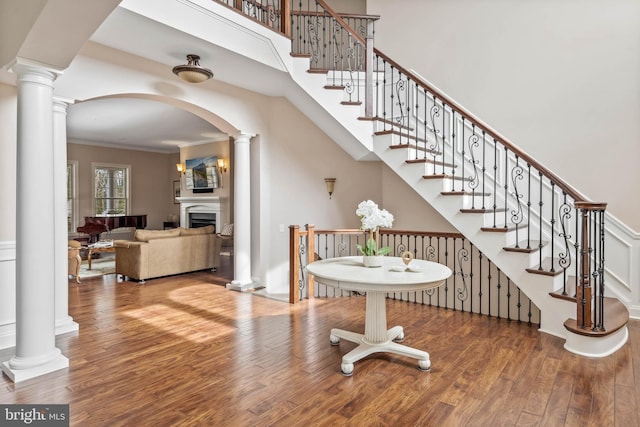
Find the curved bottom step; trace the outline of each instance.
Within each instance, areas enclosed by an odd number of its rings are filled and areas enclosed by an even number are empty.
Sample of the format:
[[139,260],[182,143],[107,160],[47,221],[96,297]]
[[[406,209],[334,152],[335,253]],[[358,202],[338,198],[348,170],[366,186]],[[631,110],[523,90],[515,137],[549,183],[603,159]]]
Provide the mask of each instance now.
[[564,345],[565,349],[575,354],[583,356],[599,358],[609,356],[618,350],[627,342],[629,334],[626,325],[615,332],[606,336],[592,337],[574,333],[568,330],[566,341]]

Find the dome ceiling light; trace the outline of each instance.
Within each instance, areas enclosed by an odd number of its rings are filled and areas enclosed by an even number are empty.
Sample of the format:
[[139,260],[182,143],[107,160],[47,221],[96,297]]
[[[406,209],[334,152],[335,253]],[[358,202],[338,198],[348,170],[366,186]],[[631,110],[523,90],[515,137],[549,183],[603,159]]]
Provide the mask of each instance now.
[[185,65],[178,65],[173,68],[173,73],[175,74],[183,80],[190,83],[198,83],[203,82],[213,77],[213,73],[210,69],[202,67],[199,63],[200,57],[194,54],[188,54],[187,59],[188,63]]

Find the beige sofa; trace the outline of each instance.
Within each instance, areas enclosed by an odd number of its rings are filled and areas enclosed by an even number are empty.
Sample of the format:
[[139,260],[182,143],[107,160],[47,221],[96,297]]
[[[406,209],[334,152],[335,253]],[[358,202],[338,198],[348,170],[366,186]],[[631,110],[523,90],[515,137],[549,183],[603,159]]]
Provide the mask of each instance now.
[[133,241],[115,240],[116,259],[115,274],[138,280],[142,283],[147,279],[207,269],[217,269],[219,266],[221,239],[213,233],[215,228],[211,225],[206,227],[196,228],[180,228],[165,230],[136,230]]

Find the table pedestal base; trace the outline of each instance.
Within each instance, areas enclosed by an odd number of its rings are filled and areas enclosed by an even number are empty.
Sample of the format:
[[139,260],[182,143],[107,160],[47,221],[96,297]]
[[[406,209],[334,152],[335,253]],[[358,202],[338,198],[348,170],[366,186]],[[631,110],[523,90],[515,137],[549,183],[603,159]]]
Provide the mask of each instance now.
[[414,358],[418,360],[418,369],[425,371],[430,371],[430,360],[429,353],[400,344],[404,339],[404,334],[402,326],[396,326],[386,331],[386,340],[379,342],[372,342],[366,339],[365,335],[339,329],[331,329],[330,341],[332,345],[338,345],[341,338],[360,345],[342,357],[341,372],[345,377],[353,375],[354,363],[373,353],[380,352],[387,352]]

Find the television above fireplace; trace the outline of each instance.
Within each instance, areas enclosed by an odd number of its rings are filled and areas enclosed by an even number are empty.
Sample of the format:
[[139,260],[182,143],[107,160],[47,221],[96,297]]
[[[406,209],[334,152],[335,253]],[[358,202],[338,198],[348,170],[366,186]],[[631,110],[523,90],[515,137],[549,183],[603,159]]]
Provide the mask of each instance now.
[[219,181],[216,156],[211,156],[207,157],[190,159],[186,159],[186,188],[191,190],[195,193],[206,193],[213,192],[215,188],[219,188]]

